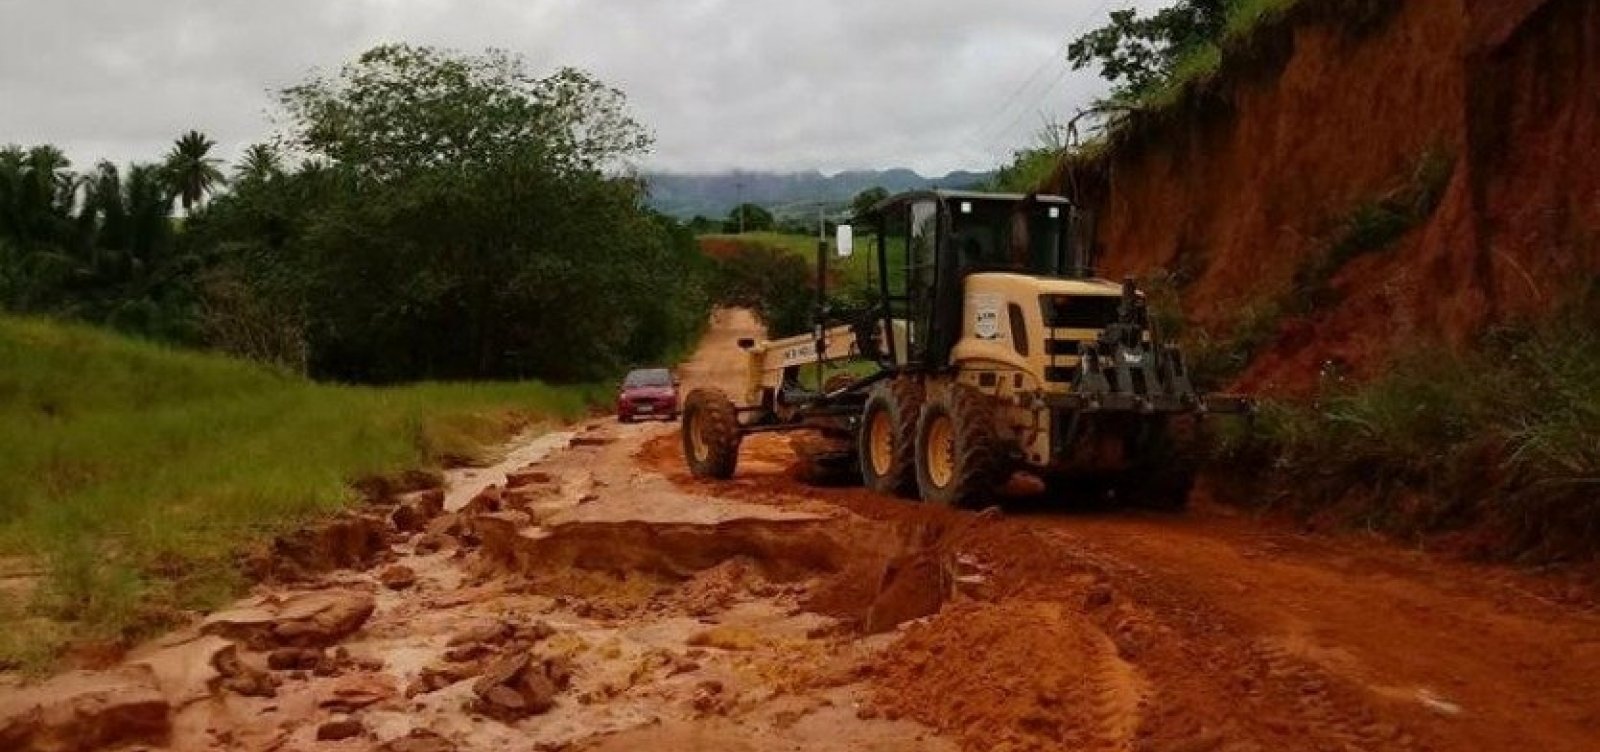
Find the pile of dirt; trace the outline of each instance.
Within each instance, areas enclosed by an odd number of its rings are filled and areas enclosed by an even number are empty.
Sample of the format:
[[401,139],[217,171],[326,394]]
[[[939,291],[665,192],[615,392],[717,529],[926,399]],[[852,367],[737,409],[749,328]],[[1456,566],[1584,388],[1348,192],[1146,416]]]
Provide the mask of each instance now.
[[1060,603],[1010,601],[996,605],[956,604],[925,623],[914,624],[873,666],[875,708],[880,714],[913,718],[959,738],[967,749],[1004,750],[1126,750],[1138,725],[1142,690],[1140,678],[1117,656],[1115,646],[1081,615],[1070,612]]

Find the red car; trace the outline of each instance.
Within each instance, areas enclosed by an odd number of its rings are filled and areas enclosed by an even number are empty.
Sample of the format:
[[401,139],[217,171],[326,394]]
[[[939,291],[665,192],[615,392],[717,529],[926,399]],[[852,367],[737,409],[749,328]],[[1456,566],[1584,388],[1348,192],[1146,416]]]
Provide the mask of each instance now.
[[656,418],[675,421],[679,415],[678,381],[669,370],[661,368],[631,370],[623,381],[617,400],[617,414],[620,421],[625,423],[644,418]]

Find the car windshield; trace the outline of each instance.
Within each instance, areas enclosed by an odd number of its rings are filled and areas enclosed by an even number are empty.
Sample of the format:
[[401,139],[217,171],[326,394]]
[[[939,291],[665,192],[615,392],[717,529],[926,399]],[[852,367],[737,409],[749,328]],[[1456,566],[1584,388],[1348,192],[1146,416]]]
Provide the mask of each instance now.
[[646,369],[631,371],[625,378],[624,387],[663,387],[672,385],[671,373],[665,369]]

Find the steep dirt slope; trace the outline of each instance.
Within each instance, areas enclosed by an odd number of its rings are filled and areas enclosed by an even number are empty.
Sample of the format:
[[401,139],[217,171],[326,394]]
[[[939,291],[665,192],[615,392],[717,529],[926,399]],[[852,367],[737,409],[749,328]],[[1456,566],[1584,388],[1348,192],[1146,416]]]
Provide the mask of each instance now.
[[1287,19],[1260,33],[1246,53],[1229,57],[1220,76],[1168,113],[1138,118],[1117,139],[1107,158],[1063,172],[1056,187],[1098,208],[1102,270],[1112,276],[1164,268],[1184,277],[1183,300],[1192,320],[1214,331],[1227,331],[1248,307],[1284,299],[1296,274],[1327,249],[1356,209],[1405,187],[1427,158],[1450,165],[1441,200],[1429,216],[1389,248],[1353,259],[1332,278],[1336,302],[1281,321],[1271,346],[1243,376],[1240,385],[1251,390],[1301,392],[1310,388],[1321,365],[1331,361],[1363,375],[1401,344],[1425,337],[1464,342],[1489,322],[1547,309],[1574,285],[1600,270],[1600,75],[1600,6],[1586,0],[1405,0],[1361,23],[1336,9],[1348,3],[1307,0]]

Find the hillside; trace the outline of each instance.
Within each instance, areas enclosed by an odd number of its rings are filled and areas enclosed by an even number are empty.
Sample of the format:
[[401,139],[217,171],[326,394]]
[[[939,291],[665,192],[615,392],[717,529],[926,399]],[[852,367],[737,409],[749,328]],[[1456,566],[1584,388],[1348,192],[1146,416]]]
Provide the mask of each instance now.
[[[243,579],[230,563],[239,546],[355,500],[349,484],[357,479],[475,459],[487,442],[496,442],[538,419],[570,419],[584,413],[591,390],[529,383],[426,384],[384,389],[320,385],[246,361],[138,342],[87,327],[0,316],[0,475],[8,479],[0,496],[0,560],[20,557],[45,564],[35,595],[0,605],[0,620],[39,627],[8,631],[0,640],[0,667],[40,657],[58,640],[76,636],[116,637],[158,626],[182,610],[212,605],[233,592]],[[23,607],[39,620],[23,620]]]
[[1098,264],[1106,276],[1139,275],[1149,281],[1196,368],[1223,387],[1262,397],[1267,407],[1246,434],[1225,439],[1211,470],[1220,496],[1293,512],[1309,522],[1386,532],[1480,556],[1543,562],[1595,561],[1593,486],[1600,478],[1600,343],[1592,329],[1600,310],[1600,69],[1600,6],[1585,0],[1519,0],[1515,3],[1310,1],[1276,3],[1277,12],[1224,41],[1217,70],[1173,83],[1171,96],[1125,117],[1099,150],[1067,161],[1054,185],[1098,212]]
[[1190,321],[1213,337],[1255,340],[1237,387],[1273,394],[1307,395],[1330,366],[1341,375],[1370,379],[1393,355],[1436,340],[1460,347],[1491,326],[1548,311],[1600,271],[1600,100],[1593,95],[1600,72],[1600,8],[1584,0],[1519,0],[1505,3],[1433,2],[1368,3],[1328,0],[1291,4],[1230,44],[1216,73],[1190,80],[1162,107],[1133,114],[1111,137],[1111,148],[1060,172],[1054,186],[1099,210],[1100,265],[1111,276],[1165,269],[1177,284]]
[[814,212],[818,201],[844,205],[860,191],[877,186],[895,192],[936,186],[956,188],[976,186],[987,181],[993,174],[984,172],[955,171],[942,176],[925,177],[909,169],[898,168],[885,170],[858,170],[825,175],[819,171],[785,173],[750,171],[735,171],[709,174],[647,173],[644,178],[649,188],[649,204],[659,211],[686,220],[698,215],[714,218],[724,217],[742,201],[767,207],[781,216]]

